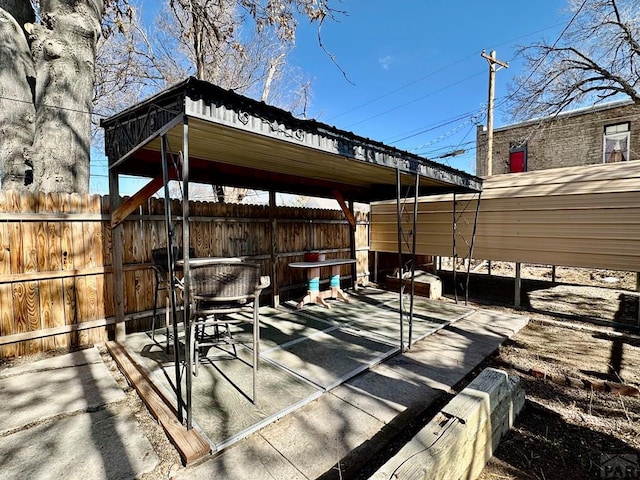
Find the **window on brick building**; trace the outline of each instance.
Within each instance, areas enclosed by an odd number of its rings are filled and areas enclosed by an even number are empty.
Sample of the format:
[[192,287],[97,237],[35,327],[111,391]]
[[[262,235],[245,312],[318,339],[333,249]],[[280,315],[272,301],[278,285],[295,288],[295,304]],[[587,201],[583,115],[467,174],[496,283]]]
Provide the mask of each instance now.
[[525,146],[513,147],[509,149],[508,173],[516,173],[523,172],[527,171],[527,149],[526,144]]
[[609,125],[604,127],[603,152],[603,163],[614,163],[622,161],[626,161],[629,159],[630,137],[630,122],[618,123],[620,124]]

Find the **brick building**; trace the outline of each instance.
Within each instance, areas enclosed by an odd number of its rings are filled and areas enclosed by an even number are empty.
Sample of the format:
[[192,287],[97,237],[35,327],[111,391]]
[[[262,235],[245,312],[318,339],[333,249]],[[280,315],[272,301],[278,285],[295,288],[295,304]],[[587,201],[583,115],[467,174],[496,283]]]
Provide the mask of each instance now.
[[[492,174],[510,173],[623,161],[640,159],[640,106],[626,100],[565,112],[551,118],[523,122],[494,129],[492,170]],[[477,131],[476,172],[477,176],[486,176],[486,152],[487,136],[485,127],[479,126]]]

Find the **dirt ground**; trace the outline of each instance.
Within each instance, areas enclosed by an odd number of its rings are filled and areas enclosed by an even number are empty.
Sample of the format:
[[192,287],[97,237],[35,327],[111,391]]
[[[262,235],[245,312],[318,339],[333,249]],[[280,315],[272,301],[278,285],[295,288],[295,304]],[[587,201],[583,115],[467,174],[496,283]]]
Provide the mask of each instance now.
[[[514,298],[513,264],[493,263],[492,276],[486,275],[487,265],[478,265],[469,282],[469,304],[529,315],[531,322],[484,365],[506,369],[511,374],[520,376],[526,395],[526,403],[513,428],[504,438],[480,477],[481,480],[508,479],[540,479],[639,478],[640,450],[640,399],[637,395],[640,384],[640,330],[638,326],[638,295],[635,291],[635,274],[594,270],[557,268],[556,283],[551,283],[551,267],[522,265],[522,309],[512,309]],[[445,294],[451,302],[454,297],[452,272],[442,272]],[[456,273],[459,301],[465,298],[466,275]]]

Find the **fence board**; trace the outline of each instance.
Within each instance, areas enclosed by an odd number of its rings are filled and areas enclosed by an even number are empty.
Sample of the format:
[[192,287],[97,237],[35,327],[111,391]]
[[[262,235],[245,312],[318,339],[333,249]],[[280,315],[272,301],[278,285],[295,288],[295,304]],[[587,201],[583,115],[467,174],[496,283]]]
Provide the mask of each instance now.
[[[22,248],[22,255],[23,273],[32,273],[38,271],[38,224],[31,222],[21,222]],[[25,301],[24,305],[28,331],[36,331],[42,329],[42,320],[39,314],[39,285],[37,281],[25,282]],[[36,208],[36,197],[32,195],[20,196],[20,212],[34,212]],[[42,339],[36,339],[29,341],[26,345],[26,352],[31,353],[42,351]]]
[[[12,333],[13,329],[12,286],[11,284],[2,284],[0,287],[0,336],[8,335]],[[10,231],[8,222],[4,221],[0,223],[0,275],[7,275],[11,273],[10,246],[9,235]],[[4,345],[0,348],[0,357],[12,357],[16,356],[16,344]],[[0,191],[0,214],[8,212],[7,203],[7,193]]]

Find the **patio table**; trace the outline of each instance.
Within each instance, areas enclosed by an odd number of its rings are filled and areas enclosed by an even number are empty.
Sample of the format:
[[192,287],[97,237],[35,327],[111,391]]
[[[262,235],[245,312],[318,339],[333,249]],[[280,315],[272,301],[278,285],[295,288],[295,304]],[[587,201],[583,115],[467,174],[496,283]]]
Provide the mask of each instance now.
[[[326,308],[330,308],[330,305],[324,300],[327,298],[337,298],[349,304],[349,297],[340,287],[340,266],[356,263],[356,259],[329,259],[325,260],[306,262],[293,262],[288,265],[292,268],[302,268],[306,270],[308,285],[308,292],[302,300],[297,305],[298,310],[308,303],[313,303],[321,305]],[[329,290],[320,291],[319,285],[320,281],[320,271],[321,267],[331,267],[330,286]]]

